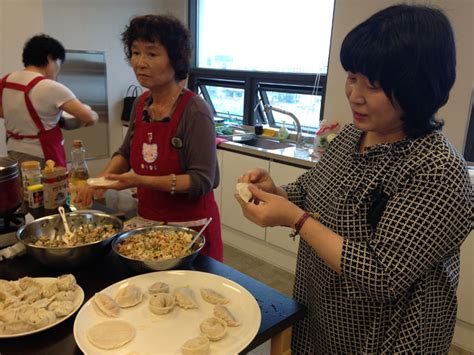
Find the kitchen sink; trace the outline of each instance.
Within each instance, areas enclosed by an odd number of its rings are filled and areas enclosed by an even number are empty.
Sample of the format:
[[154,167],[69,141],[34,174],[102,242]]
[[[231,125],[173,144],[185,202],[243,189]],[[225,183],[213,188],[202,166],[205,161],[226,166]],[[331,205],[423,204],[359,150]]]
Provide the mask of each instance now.
[[252,138],[252,139],[244,141],[238,142],[241,143],[241,144],[260,148],[269,150],[273,150],[282,149],[295,146],[295,144],[291,142],[281,142],[277,140],[258,138]]

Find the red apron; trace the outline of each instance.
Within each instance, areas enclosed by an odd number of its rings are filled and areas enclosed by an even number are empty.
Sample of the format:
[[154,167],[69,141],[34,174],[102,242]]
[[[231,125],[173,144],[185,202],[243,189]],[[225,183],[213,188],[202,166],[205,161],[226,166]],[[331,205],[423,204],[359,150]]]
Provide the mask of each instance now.
[[[195,198],[190,198],[185,194],[176,193],[172,195],[168,192],[139,187],[137,191],[138,197],[138,214],[145,218],[165,222],[170,224],[184,222],[183,224],[198,230],[206,222],[207,217],[213,217],[212,221],[203,233],[206,237],[206,243],[201,252],[218,260],[223,261],[223,247],[219,211],[212,191],[202,196]],[[186,174],[181,168],[179,152],[172,146],[171,141],[176,135],[177,128],[183,112],[190,98],[196,94],[188,90],[180,97],[175,110],[169,122],[144,122],[143,113],[145,101],[150,94],[149,90],[141,95],[136,110],[134,133],[131,144],[131,166],[136,173],[141,175],[162,176]]]
[[25,104],[31,117],[39,131],[37,135],[22,135],[11,131],[7,131],[7,138],[11,137],[19,140],[27,138],[35,139],[39,139],[44,155],[45,161],[49,159],[54,160],[57,166],[67,167],[66,158],[64,147],[64,141],[61,129],[58,124],[53,129],[46,130],[40,118],[32,104],[29,95],[30,90],[40,81],[46,79],[45,77],[41,76],[36,77],[26,85],[7,82],[8,74],[0,81],[0,104],[3,92],[3,88],[7,88],[24,92]]

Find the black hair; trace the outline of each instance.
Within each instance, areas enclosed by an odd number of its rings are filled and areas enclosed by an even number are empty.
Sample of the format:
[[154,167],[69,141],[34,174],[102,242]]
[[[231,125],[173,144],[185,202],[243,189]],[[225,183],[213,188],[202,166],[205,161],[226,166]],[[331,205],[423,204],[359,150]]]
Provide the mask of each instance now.
[[23,50],[22,58],[24,66],[33,65],[39,67],[43,67],[47,66],[49,56],[53,61],[58,59],[62,62],[64,62],[66,56],[64,47],[59,41],[45,34],[41,34],[31,37],[25,44]]
[[450,91],[456,78],[456,52],[453,32],[450,22],[443,12],[432,7],[402,4],[389,7],[376,13],[350,31],[343,41],[340,54],[341,63],[345,70],[365,75],[373,85],[377,82],[394,105],[398,104],[403,112],[403,130],[410,137],[418,137],[442,128],[444,121],[435,119],[434,114],[448,101]]
[[179,81],[187,78],[189,70],[191,54],[191,47],[190,34],[187,28],[176,18],[170,15],[145,15],[133,18],[122,34],[122,41],[127,59],[130,60],[131,56],[131,48],[134,42],[138,40],[149,42],[154,42],[158,41],[166,48],[171,65],[175,72],[175,79]]

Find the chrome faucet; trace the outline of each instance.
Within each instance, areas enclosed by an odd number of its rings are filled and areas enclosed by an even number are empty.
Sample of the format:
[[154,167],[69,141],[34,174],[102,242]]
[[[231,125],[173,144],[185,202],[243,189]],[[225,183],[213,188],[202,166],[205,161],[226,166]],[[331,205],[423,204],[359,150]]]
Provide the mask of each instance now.
[[289,116],[293,119],[296,129],[296,141],[295,141],[297,150],[298,149],[304,149],[304,143],[303,141],[301,125],[299,119],[292,113],[288,111],[269,105],[264,105],[264,111],[266,112],[275,111]]

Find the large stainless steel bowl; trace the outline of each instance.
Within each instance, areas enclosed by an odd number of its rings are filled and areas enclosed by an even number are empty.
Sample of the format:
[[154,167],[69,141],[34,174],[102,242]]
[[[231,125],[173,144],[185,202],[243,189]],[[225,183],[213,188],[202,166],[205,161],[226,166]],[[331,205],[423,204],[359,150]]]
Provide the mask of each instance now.
[[127,238],[133,235],[146,233],[152,231],[183,231],[191,233],[193,237],[198,233],[197,231],[186,227],[167,225],[162,225],[158,226],[148,226],[122,232],[118,234],[112,243],[112,250],[121,257],[121,258],[129,268],[138,273],[142,273],[154,271],[160,271],[181,268],[191,264],[197,256],[199,252],[204,246],[206,241],[204,235],[201,235],[197,241],[196,241],[188,254],[182,257],[172,259],[154,260],[133,259],[124,255],[119,252],[117,246]]
[[[111,235],[107,239],[92,243],[76,246],[61,247],[55,248],[51,247],[37,246],[32,243],[40,236],[47,236],[62,235],[65,233],[63,224],[60,215],[56,214],[38,219],[19,228],[16,235],[18,240],[22,242],[26,247],[27,253],[31,255],[41,263],[46,266],[58,269],[72,269],[87,265],[98,258],[104,255],[110,248],[110,244],[116,234]],[[124,223],[118,218],[98,211],[86,210],[68,213],[66,215],[69,227],[73,231],[81,225],[88,223],[97,225],[112,224],[116,229],[118,234],[122,229]]]

